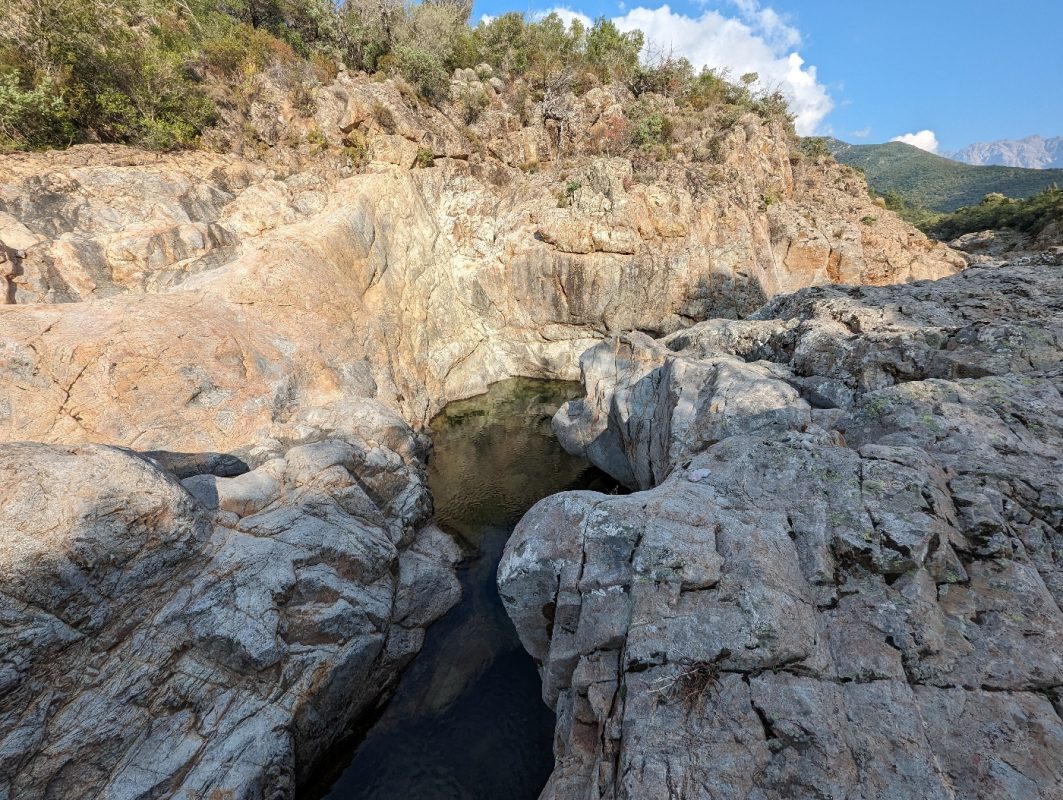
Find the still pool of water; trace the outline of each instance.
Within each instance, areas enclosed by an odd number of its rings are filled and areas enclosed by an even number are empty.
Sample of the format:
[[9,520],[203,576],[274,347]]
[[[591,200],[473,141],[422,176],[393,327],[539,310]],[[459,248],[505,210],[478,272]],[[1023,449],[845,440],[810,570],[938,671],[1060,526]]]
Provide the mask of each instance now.
[[519,519],[539,499],[566,489],[612,490],[614,486],[601,472],[564,452],[551,433],[550,418],[563,402],[582,393],[578,384],[513,379],[494,385],[486,395],[450,404],[432,423],[434,448],[429,464],[429,483],[434,497],[437,523],[456,538],[467,555],[460,572],[463,600],[428,631],[423,649],[401,677],[394,696],[371,727],[321,772],[308,796],[340,800],[535,800],[551,772],[554,715],[541,699],[541,685],[532,659],[525,653],[496,591],[495,574],[505,543]]

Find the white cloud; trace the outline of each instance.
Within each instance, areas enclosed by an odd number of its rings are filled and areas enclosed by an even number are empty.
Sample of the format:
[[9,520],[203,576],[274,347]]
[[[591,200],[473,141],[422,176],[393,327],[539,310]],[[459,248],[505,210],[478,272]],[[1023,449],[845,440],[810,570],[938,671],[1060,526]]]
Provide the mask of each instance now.
[[802,41],[801,33],[789,24],[784,17],[770,7],[763,8],[758,0],[732,0],[744,19],[758,29],[772,45],[787,48],[798,47]]
[[799,135],[813,134],[835,104],[825,88],[818,80],[815,66],[808,66],[794,48],[800,43],[800,34],[770,8],[762,8],[757,0],[734,0],[741,18],[729,17],[710,9],[695,18],[674,12],[667,4],[654,9],[638,7],[613,20],[621,30],[641,29],[646,34],[647,46],[688,58],[695,66],[729,70],[734,76],[754,71],[760,75],[759,88],[770,91],[779,90],[786,96],[796,117],[796,127]]
[[923,130],[918,132],[905,134],[891,139],[894,142],[902,142],[932,153],[937,153],[939,149],[939,143],[935,133],[930,130]]
[[865,139],[869,138],[872,132],[871,126],[866,126],[868,127],[851,132],[851,136],[858,139]]

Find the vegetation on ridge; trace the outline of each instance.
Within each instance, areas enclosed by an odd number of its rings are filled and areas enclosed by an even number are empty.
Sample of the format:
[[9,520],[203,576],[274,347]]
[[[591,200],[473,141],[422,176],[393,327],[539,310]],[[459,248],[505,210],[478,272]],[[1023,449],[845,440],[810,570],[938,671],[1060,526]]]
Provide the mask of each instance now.
[[[331,81],[340,65],[378,75],[401,77],[422,100],[437,104],[448,101],[453,71],[488,65],[494,73],[545,105],[571,92],[580,95],[597,85],[621,83],[635,95],[662,95],[693,113],[717,106],[786,117],[786,104],[780,95],[754,93],[755,74],[735,84],[712,70],[696,71],[687,60],[661,56],[648,66],[640,61],[645,37],[638,31],[623,32],[603,17],[588,28],[576,20],[567,26],[555,13],[536,20],[512,12],[470,27],[471,4],[465,0],[428,0],[415,4],[384,0],[267,0],[0,0],[0,15],[6,21],[0,33],[0,150],[60,147],[83,141],[121,142],[156,148],[193,145],[227,107],[246,117],[252,105],[255,77],[269,71],[289,90],[297,105],[312,113],[313,88]],[[622,137],[633,146],[667,149],[674,122],[650,103],[634,108]],[[467,123],[484,108],[482,97],[459,97]]]
[[977,205],[966,207],[934,219],[928,226],[929,233],[939,239],[949,241],[968,233],[990,230],[1010,229],[1036,237],[1054,222],[1063,225],[1063,189],[1051,188],[1026,199],[1012,199],[1000,194],[989,194]]

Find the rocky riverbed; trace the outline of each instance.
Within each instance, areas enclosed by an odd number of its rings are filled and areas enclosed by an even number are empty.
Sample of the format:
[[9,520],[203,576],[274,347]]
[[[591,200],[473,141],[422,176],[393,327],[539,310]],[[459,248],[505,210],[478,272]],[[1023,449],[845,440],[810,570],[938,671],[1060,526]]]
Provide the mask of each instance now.
[[[633,487],[662,492],[715,442],[745,432],[776,442],[845,437],[841,452],[881,445],[893,434],[837,426],[881,392],[930,385],[922,376],[1004,381],[999,393],[1033,405],[1018,413],[1054,432],[1048,373],[1037,358],[1058,358],[1058,310],[1040,272],[1015,270],[939,284],[972,289],[962,308],[980,322],[959,325],[955,298],[918,282],[899,290],[896,312],[873,305],[894,295],[820,289],[773,301],[750,322],[705,321],[746,315],[771,298],[806,287],[843,283],[882,285],[954,276],[967,262],[874,205],[860,176],[828,160],[802,157],[783,123],[745,112],[711,135],[713,160],[649,164],[600,153],[593,147],[627,90],[602,87],[569,99],[564,140],[541,112],[521,120],[496,93],[473,131],[439,109],[409,102],[396,83],[343,72],[316,93],[312,120],[299,115],[279,92],[247,122],[270,128],[257,153],[152,153],[102,144],[0,157],[0,612],[0,798],[216,796],[290,798],[324,753],[385,696],[423,642],[425,628],[459,599],[453,540],[435,527],[425,477],[428,420],[446,405],[510,376],[576,379],[582,352],[592,398],[559,429],[566,443]],[[578,687],[625,685],[627,628],[610,629],[625,580],[619,573],[589,593],[603,627],[583,649],[554,659],[546,649],[568,629],[582,588],[546,598],[537,565],[523,588],[504,587],[525,642],[543,665],[547,698],[562,711],[560,761],[550,792],[583,792],[599,749]],[[1013,470],[1042,470],[1016,489],[950,489],[955,515],[1010,520],[1050,542],[1051,447],[1030,458],[1037,432],[1023,434]],[[743,559],[715,560],[701,537],[717,523],[701,502],[680,529],[663,529],[681,552],[679,588],[709,604],[717,572]],[[875,619],[815,579],[813,607],[795,598],[778,657],[816,664],[804,638],[828,612]],[[908,544],[905,564],[934,563],[934,579],[956,572],[957,593],[974,590],[968,551],[941,532],[932,548]],[[750,560],[743,586],[771,597],[797,590],[775,568],[798,580],[788,550],[775,561]],[[1008,534],[999,546],[1016,565],[1040,556],[1032,573],[1049,586],[1046,550]],[[595,696],[603,764],[614,763],[617,703]],[[661,357],[676,383],[641,383],[629,400],[615,370],[636,372]],[[1049,704],[1049,677],[1035,693],[1020,666],[996,699]],[[687,638],[695,662],[717,659],[709,607]],[[791,492],[769,481],[752,493],[748,513],[769,517]],[[1045,633],[1007,641],[1018,655],[1051,660]],[[608,397],[639,411],[605,425],[597,404]],[[1000,656],[991,638],[970,640],[970,664]],[[661,433],[674,394],[687,421]],[[354,135],[366,146],[358,168],[343,153]],[[770,618],[775,600],[740,601]],[[755,654],[719,670],[758,669]],[[864,470],[862,450],[836,469]],[[668,741],[649,731],[645,758]],[[875,543],[871,566],[895,557]],[[300,144],[313,128],[323,153]],[[915,579],[901,571],[886,596]],[[1051,615],[1046,594],[1029,613]],[[929,482],[938,467],[911,466]],[[642,511],[622,515],[634,531]]]

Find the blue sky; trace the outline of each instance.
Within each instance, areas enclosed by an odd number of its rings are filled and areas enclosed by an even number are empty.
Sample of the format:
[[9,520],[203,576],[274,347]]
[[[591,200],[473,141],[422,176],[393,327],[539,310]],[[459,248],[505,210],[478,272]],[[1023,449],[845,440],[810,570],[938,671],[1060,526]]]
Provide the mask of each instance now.
[[908,134],[919,134],[910,141],[927,149],[953,150],[977,141],[1063,135],[1063,0],[1014,0],[1004,3],[981,0],[845,0],[716,0],[708,2],[677,0],[668,4],[617,0],[575,0],[562,4],[526,0],[523,8],[500,0],[475,0],[474,17],[511,10],[533,13],[559,7],[590,17],[608,16],[624,27],[639,27],[649,32],[659,45],[711,66],[732,66],[736,73],[757,69],[768,86],[781,89],[791,97],[800,132],[831,134],[852,142],[881,142]]

